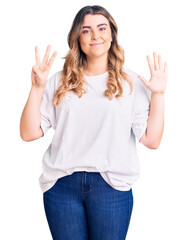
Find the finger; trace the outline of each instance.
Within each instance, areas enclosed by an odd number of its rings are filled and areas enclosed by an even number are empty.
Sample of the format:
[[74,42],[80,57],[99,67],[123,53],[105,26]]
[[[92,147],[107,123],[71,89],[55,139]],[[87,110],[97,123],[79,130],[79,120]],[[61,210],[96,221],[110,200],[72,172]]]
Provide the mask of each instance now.
[[46,63],[47,63],[49,56],[51,48],[51,45],[48,45],[46,50],[45,55],[43,59],[43,62]]
[[144,77],[139,75],[138,78],[143,82],[146,87],[150,86],[149,85],[149,81],[147,81]]
[[164,62],[164,72],[167,73],[168,67],[167,62]]
[[57,51],[55,51],[51,57],[48,63],[49,68],[51,68],[52,65],[56,57],[57,53]]
[[154,71],[153,64],[150,58],[150,56],[147,56],[147,59],[150,70],[151,73]]
[[35,72],[37,76],[41,79],[42,77],[41,73],[38,69],[37,66],[38,65],[34,66],[33,67],[34,74]]
[[35,46],[35,55],[36,61],[36,65],[40,65],[41,62],[40,59],[38,46]]
[[163,71],[162,60],[162,58],[160,54],[158,56],[158,60],[159,68],[162,72]]
[[155,70],[159,70],[158,57],[159,56],[155,53],[157,52],[153,52],[154,64]]

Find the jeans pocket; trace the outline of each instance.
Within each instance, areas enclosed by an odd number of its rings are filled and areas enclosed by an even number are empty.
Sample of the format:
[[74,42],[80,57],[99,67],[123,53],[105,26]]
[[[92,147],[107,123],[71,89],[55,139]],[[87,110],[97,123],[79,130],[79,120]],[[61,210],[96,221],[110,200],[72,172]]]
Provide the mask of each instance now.
[[49,191],[52,191],[55,187],[57,184],[59,180],[58,178],[57,180],[48,190],[43,193],[44,194],[49,193]]

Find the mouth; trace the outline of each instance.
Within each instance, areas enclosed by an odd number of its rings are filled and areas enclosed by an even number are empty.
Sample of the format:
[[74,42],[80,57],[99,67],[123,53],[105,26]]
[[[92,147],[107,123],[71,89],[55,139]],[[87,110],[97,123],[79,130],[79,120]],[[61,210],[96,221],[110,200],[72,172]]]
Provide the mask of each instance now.
[[93,43],[95,44],[90,44],[90,46],[94,46],[101,45],[104,43]]

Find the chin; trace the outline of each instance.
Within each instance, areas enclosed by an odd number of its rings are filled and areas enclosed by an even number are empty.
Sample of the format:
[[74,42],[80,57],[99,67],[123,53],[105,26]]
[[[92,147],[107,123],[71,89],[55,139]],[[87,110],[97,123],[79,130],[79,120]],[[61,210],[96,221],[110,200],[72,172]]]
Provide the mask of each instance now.
[[108,55],[108,51],[110,50],[101,51],[97,50],[99,51],[96,50],[95,51],[87,53],[85,53],[87,56],[92,57],[100,57],[104,55]]
[[91,55],[89,54],[90,55],[86,55],[90,58],[97,58],[101,57],[105,55],[109,55],[107,54],[109,53],[97,54],[96,53]]

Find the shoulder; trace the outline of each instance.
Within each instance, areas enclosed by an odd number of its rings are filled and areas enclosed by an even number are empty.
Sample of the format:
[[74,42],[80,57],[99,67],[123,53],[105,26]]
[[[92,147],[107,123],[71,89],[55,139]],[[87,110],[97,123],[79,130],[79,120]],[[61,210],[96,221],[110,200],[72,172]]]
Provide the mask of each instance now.
[[123,65],[123,70],[127,75],[128,73],[128,77],[129,76],[131,80],[133,85],[135,86],[141,82],[141,81],[138,77],[138,73],[129,68],[125,65],[124,67]]
[[132,77],[138,76],[138,74],[134,71],[125,65],[123,67],[123,71]]

